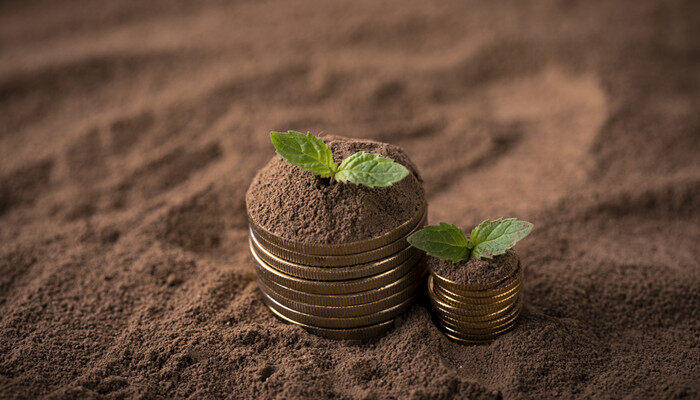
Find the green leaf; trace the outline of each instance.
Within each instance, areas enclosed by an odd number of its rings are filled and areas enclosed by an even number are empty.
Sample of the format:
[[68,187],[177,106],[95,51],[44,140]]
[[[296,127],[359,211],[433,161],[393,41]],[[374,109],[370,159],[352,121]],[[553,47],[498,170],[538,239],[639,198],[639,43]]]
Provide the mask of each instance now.
[[343,182],[349,182],[370,187],[385,187],[390,186],[406,177],[410,173],[407,168],[391,159],[382,157],[377,154],[361,151],[350,156],[343,161],[340,166],[336,175],[337,180]]
[[469,258],[470,252],[467,239],[463,231],[454,225],[443,223],[436,225],[427,226],[408,237],[408,242],[415,247],[424,251],[430,255],[443,259],[451,260],[455,262],[466,260]]
[[325,178],[333,176],[337,172],[338,168],[334,162],[331,150],[321,139],[317,138],[310,133],[304,134],[295,131],[281,132],[272,131],[271,134],[271,140],[278,154],[279,154],[289,162],[303,169]]
[[486,220],[473,229],[471,233],[468,246],[472,250],[472,254],[476,259],[486,258],[491,259],[493,256],[503,254],[520,240],[527,236],[533,228],[533,224],[513,218],[500,218],[494,221]]

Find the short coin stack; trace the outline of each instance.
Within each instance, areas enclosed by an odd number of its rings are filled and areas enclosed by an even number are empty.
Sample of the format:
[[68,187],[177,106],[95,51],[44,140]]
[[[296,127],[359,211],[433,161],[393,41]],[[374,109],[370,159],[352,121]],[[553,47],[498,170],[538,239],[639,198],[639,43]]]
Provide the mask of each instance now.
[[284,321],[304,327],[309,331],[325,337],[336,339],[362,340],[378,336],[390,329],[394,318],[409,308],[421,288],[425,273],[423,263],[418,263],[423,253],[408,245],[406,237],[425,225],[427,212],[424,205],[411,219],[389,232],[379,237],[353,243],[316,245],[290,241],[280,237],[263,228],[250,219],[250,250],[255,263],[259,286],[266,304],[273,314]]
[[518,267],[509,275],[489,285],[480,285],[468,286],[451,281],[431,271],[431,275],[428,279],[428,290],[430,301],[434,309],[439,325],[447,336],[453,340],[466,344],[478,344],[490,342],[500,334],[509,330],[515,325],[522,305],[521,292],[523,277],[523,270],[519,262]]

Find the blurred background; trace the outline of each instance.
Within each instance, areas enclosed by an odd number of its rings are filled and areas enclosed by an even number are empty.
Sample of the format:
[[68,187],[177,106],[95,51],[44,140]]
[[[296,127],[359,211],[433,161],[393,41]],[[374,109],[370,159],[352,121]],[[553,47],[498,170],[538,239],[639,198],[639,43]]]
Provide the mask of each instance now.
[[[700,175],[700,9],[694,1],[305,1],[3,1],[0,5],[0,276],[0,391],[20,397],[104,394],[177,396],[234,394],[303,396],[305,389],[355,397],[444,393],[446,380],[457,379],[453,396],[481,386],[514,397],[590,394],[615,397],[627,392],[638,396],[696,394],[698,350],[687,345],[697,335]],[[308,338],[306,354],[332,361],[306,378],[280,371],[261,381],[256,378],[268,359],[296,367],[304,364],[282,339],[299,332],[272,319],[259,301],[248,256],[244,194],[254,174],[273,154],[268,131],[289,129],[378,140],[403,146],[421,172],[430,205],[430,222],[448,221],[464,227],[505,214],[533,221],[538,228],[519,248],[530,269],[526,292],[532,317],[501,347],[465,350],[446,342],[432,325],[424,305],[417,305],[391,339],[361,350]],[[349,376],[342,352],[374,354],[377,370],[393,369],[400,383],[360,382]],[[396,345],[417,336],[409,330],[426,326],[411,348]],[[405,355],[432,370],[429,374],[410,363],[399,368]],[[544,389],[527,377],[539,374],[551,385]],[[468,357],[476,367],[454,372]],[[549,361],[536,359],[547,348]],[[168,384],[149,386],[156,377]]]
[[[10,171],[33,160],[55,160],[57,170],[50,175],[65,182],[80,180],[81,195],[100,196],[95,187],[179,149],[186,152],[205,150],[202,168],[226,152],[226,164],[262,165],[270,151],[267,134],[271,129],[295,129],[389,141],[405,147],[423,172],[436,218],[450,201],[447,189],[469,191],[468,198],[449,208],[465,219],[472,213],[527,212],[552,204],[592,175],[604,182],[644,182],[648,177],[697,168],[698,125],[696,88],[698,84],[696,7],[675,2],[562,2],[481,4],[465,2],[373,2],[262,2],[3,2],[0,74],[3,170]],[[469,190],[475,181],[489,182],[475,190]],[[517,203],[506,198],[509,192],[517,192]]]

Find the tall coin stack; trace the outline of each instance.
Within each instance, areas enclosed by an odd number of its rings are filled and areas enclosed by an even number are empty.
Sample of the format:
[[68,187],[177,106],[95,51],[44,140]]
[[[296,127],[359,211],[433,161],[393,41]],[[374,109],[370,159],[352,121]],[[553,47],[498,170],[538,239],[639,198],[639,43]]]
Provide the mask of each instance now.
[[352,243],[317,245],[290,241],[274,234],[258,225],[250,218],[250,250],[255,263],[259,286],[266,304],[273,314],[284,321],[304,327],[309,331],[328,338],[338,339],[361,340],[379,336],[392,327],[393,319],[409,308],[421,288],[425,273],[424,263],[418,263],[423,253],[410,246],[406,240],[408,236],[425,225],[427,216],[425,205],[412,218],[393,230],[379,237]]
[[522,306],[521,290],[523,279],[523,268],[518,261],[518,267],[509,275],[489,285],[478,285],[468,286],[451,281],[437,274],[433,270],[428,280],[428,292],[430,301],[434,309],[439,325],[448,337],[458,342],[468,344],[478,344],[487,343],[495,339],[498,335],[507,331],[515,325]]

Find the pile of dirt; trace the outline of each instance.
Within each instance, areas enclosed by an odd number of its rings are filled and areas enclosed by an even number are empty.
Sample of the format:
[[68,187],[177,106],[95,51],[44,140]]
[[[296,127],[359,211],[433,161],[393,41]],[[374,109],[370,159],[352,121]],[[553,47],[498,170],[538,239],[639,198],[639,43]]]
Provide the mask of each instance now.
[[249,216],[259,225],[278,236],[294,241],[326,244],[351,242],[377,237],[394,229],[414,217],[426,203],[421,178],[403,150],[396,146],[369,140],[360,140],[331,136],[321,138],[332,150],[337,166],[350,155],[362,151],[379,154],[407,167],[412,172],[406,178],[389,187],[370,188],[353,184],[332,183],[285,161],[281,156],[276,156],[255,176],[246,196],[246,203]]
[[428,267],[440,276],[457,283],[464,285],[487,285],[508,276],[512,275],[516,268],[518,267],[519,259],[518,255],[514,249],[508,249],[506,253],[495,257],[492,259],[477,259],[471,256],[467,261],[456,262],[445,260],[430,256],[426,260]]

